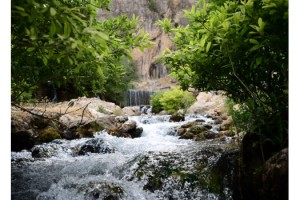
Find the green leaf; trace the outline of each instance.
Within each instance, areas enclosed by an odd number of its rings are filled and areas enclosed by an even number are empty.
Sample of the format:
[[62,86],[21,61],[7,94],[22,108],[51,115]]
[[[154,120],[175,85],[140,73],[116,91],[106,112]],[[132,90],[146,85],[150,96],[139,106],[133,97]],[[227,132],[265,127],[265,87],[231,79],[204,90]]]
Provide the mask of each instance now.
[[258,22],[259,27],[263,27],[265,23],[262,21],[262,18],[260,18],[259,17]]
[[255,44],[259,44],[259,42],[255,39],[250,38],[249,41],[250,43]]
[[207,46],[206,47],[206,52],[208,52],[211,46],[211,42],[208,42]]
[[50,9],[50,14],[51,16],[55,16],[57,12],[56,11],[52,6]]
[[103,38],[104,40],[108,40],[109,38],[106,34],[102,32],[98,32],[99,36]]
[[72,66],[73,65],[73,61],[69,56],[68,58],[69,62]]
[[37,48],[33,47],[29,47],[27,50],[27,52],[31,52],[35,50]]
[[66,37],[66,38],[70,36],[71,30],[71,28],[68,22],[65,20],[64,23],[64,37]]
[[258,57],[257,59],[256,57],[256,64],[259,65],[260,65],[262,61],[262,57]]
[[74,49],[77,47],[77,42],[74,42],[71,44],[71,48]]
[[50,34],[49,32],[50,37],[54,36],[54,35],[56,32],[56,26],[54,22],[55,21],[52,21],[50,27]]
[[17,10],[25,12],[24,8],[19,6],[14,6]]
[[222,23],[222,25],[225,31],[228,31],[229,27],[229,22],[225,21]]
[[208,39],[208,35],[203,35],[200,41],[200,46],[203,47],[204,47],[204,45],[207,39]]
[[264,46],[260,44],[256,44],[258,45],[254,45],[250,50],[249,48],[249,53],[251,53],[251,52],[256,50]]

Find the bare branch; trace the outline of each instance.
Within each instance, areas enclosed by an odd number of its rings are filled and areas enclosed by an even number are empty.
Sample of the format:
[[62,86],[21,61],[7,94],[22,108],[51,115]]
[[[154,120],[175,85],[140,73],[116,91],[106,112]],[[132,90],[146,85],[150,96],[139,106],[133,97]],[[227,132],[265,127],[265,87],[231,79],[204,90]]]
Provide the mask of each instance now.
[[80,123],[78,124],[81,125],[83,118],[84,113],[86,109],[91,102],[89,102],[85,107],[83,110]]

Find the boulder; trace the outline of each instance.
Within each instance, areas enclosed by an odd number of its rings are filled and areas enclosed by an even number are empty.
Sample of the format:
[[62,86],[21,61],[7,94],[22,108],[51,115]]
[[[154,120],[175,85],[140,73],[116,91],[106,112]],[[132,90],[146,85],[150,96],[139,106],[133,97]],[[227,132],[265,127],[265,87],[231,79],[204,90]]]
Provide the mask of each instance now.
[[143,133],[143,128],[141,127],[137,127],[131,134],[130,132],[131,138],[136,138],[141,137],[142,131]]
[[52,147],[54,146],[48,145],[50,146],[46,145],[38,145],[34,146],[31,150],[33,159],[34,158],[46,158],[51,157],[57,155],[57,152],[55,148]]
[[109,153],[113,153],[115,152],[114,148],[110,145],[106,143],[101,139],[99,138],[96,138],[89,140],[82,145],[79,150],[78,155],[86,155],[88,152],[93,153],[100,153],[104,154]]
[[126,116],[118,116],[115,118],[117,122],[122,123],[126,123],[124,122],[128,121],[128,117]]
[[110,129],[108,129],[109,134],[118,137],[135,138],[140,137],[143,131],[143,128],[141,127],[137,127],[136,121],[132,120],[128,120],[124,122],[126,123],[116,123],[117,125],[118,126]]
[[185,120],[185,116],[180,114],[173,114],[175,115],[171,115],[170,120],[172,122],[177,122],[184,121]]

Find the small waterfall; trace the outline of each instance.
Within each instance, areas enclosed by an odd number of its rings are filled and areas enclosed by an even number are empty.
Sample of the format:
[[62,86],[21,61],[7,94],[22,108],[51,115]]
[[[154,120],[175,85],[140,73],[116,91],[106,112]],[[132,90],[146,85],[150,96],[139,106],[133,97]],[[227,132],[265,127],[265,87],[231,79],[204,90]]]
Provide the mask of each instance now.
[[132,106],[149,105],[150,103],[150,97],[153,93],[154,95],[154,91],[148,90],[128,90],[127,93],[127,106]]

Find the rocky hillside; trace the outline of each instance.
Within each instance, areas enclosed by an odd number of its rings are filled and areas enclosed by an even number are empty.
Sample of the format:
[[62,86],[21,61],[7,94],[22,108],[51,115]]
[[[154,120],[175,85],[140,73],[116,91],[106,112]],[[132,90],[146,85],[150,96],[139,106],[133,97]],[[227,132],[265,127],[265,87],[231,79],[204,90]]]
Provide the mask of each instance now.
[[100,10],[98,11],[99,20],[120,15],[125,14],[130,18],[133,14],[139,17],[139,25],[143,30],[143,32],[149,33],[151,39],[154,44],[153,47],[142,52],[138,49],[133,49],[133,61],[137,71],[140,80],[145,84],[139,83],[135,84],[137,88],[149,87],[146,89],[159,89],[168,86],[171,82],[170,78],[165,79],[165,81],[156,81],[162,78],[166,77],[168,73],[166,67],[157,62],[157,56],[161,54],[166,48],[172,49],[172,44],[167,35],[163,33],[161,29],[155,25],[155,21],[167,18],[171,19],[175,24],[182,25],[186,25],[187,21],[182,18],[184,8],[185,9],[190,9],[196,2],[196,0],[163,0],[165,1],[157,0],[112,0],[111,5],[111,12]]

